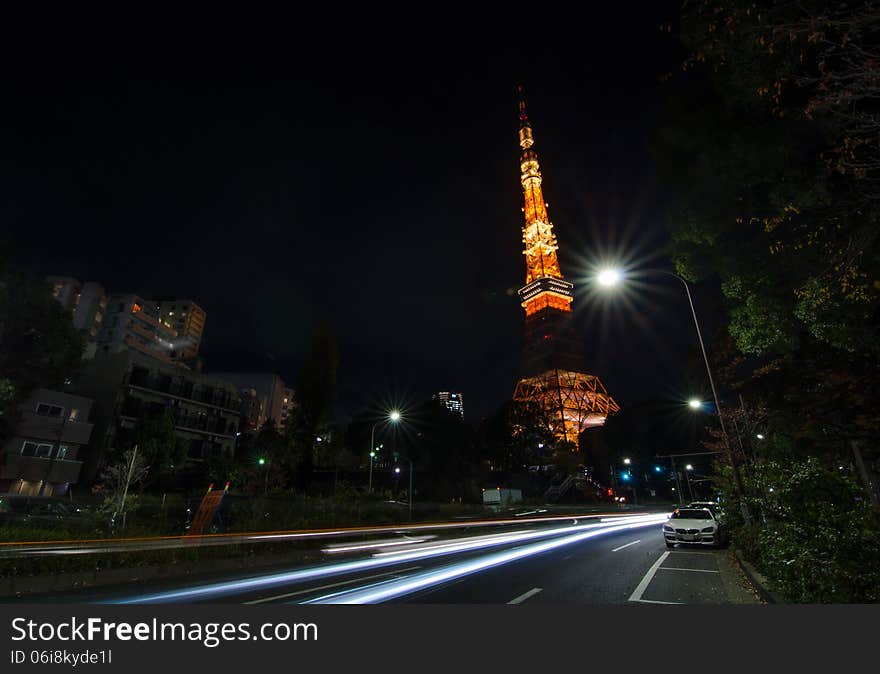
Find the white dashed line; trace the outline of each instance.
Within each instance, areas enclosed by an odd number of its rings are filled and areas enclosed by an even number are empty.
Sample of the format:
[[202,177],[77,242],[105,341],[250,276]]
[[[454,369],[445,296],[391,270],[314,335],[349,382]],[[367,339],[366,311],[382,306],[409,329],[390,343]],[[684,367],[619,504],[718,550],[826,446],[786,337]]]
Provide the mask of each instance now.
[[541,592],[543,588],[534,588],[508,602],[508,604],[519,604],[525,601],[531,597]]
[[641,542],[639,541],[641,540],[638,540],[631,542],[613,549],[612,548],[612,552],[616,552],[623,549]]

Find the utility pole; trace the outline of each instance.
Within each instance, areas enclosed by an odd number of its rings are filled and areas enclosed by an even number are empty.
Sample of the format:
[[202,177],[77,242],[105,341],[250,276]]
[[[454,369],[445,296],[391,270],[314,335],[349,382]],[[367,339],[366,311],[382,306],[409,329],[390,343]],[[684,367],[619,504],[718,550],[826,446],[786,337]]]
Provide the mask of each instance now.
[[676,484],[676,491],[678,496],[679,506],[683,505],[682,497],[682,493],[679,475],[675,462],[675,457],[671,456],[672,467]]
[[407,460],[409,464],[409,496],[408,500],[409,510],[409,521],[412,521],[413,499],[413,464],[411,460],[407,456]]

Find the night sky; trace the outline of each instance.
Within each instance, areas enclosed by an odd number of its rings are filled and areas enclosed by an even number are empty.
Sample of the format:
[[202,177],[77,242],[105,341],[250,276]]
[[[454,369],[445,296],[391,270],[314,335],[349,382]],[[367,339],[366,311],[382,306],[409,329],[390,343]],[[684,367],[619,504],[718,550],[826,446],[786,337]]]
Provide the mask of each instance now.
[[[617,6],[582,23],[562,14],[542,16],[538,32],[510,27],[413,19],[405,32],[395,23],[342,27],[328,20],[291,22],[267,16],[214,30],[211,25],[146,38],[114,31],[66,31],[44,16],[46,31],[10,36],[3,50],[6,63],[0,168],[0,216],[16,262],[35,274],[59,274],[100,282],[109,290],[190,297],[208,311],[203,351],[208,370],[276,368],[294,387],[311,334],[321,321],[333,325],[340,343],[339,397],[343,417],[379,400],[408,403],[442,389],[461,390],[471,420],[492,412],[513,393],[524,320],[514,290],[524,283],[515,83],[524,82],[564,274],[578,286],[575,308],[592,369],[623,406],[651,398],[687,395],[681,368],[697,346],[682,290],[665,282],[618,300],[593,297],[585,278],[597,260],[621,257],[631,264],[669,267],[661,212],[669,198],[659,188],[649,144],[667,93],[657,76],[678,66],[676,39],[658,30],[658,24],[674,19],[678,3],[653,3],[650,11]],[[697,293],[697,302],[711,303],[711,293]]]

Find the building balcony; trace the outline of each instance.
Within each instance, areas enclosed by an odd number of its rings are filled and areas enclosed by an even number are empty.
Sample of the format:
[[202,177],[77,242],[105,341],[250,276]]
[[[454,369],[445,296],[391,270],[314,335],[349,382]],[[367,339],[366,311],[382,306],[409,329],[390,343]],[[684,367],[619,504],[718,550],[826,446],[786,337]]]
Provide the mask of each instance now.
[[78,481],[83,461],[73,460],[27,456],[15,453],[5,453],[0,459],[0,479],[34,481],[44,481],[55,484],[60,483],[74,483]]
[[22,411],[20,422],[16,430],[16,435],[26,438],[45,440],[53,443],[87,445],[91,435],[93,424],[85,422],[67,420],[39,415],[31,411]]
[[195,385],[191,381],[163,376],[159,376],[154,373],[135,371],[130,374],[127,383],[132,386],[155,392],[161,395],[176,398],[180,400],[197,402],[224,409],[238,414],[240,410],[240,399],[233,396],[225,390]]

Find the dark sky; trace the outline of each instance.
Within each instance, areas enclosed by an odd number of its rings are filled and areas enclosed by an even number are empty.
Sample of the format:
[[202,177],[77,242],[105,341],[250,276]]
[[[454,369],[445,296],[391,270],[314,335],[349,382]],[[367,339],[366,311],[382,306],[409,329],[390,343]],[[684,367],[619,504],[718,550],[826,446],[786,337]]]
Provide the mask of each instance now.
[[511,395],[517,375],[523,316],[512,290],[524,283],[515,83],[524,82],[564,274],[578,285],[577,317],[594,369],[621,404],[682,393],[680,369],[694,346],[692,326],[681,290],[667,284],[614,300],[590,297],[584,279],[597,257],[622,257],[631,264],[664,266],[661,211],[667,198],[658,187],[649,146],[666,92],[656,77],[679,62],[674,39],[657,28],[675,16],[677,3],[650,3],[651,10],[617,4],[581,22],[562,14],[541,15],[535,32],[513,24],[475,26],[465,19],[411,18],[406,31],[395,21],[350,24],[261,16],[223,26],[127,34],[119,30],[68,30],[50,15],[30,33],[8,36],[1,133],[0,216],[18,262],[36,274],[63,274],[101,282],[108,290],[191,297],[209,313],[203,349],[208,369],[276,367],[295,386],[311,333],[321,321],[333,325],[340,341],[340,403],[346,413],[378,400],[406,403],[446,388],[462,390],[470,419],[489,413]]

